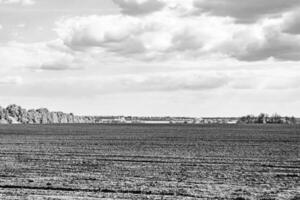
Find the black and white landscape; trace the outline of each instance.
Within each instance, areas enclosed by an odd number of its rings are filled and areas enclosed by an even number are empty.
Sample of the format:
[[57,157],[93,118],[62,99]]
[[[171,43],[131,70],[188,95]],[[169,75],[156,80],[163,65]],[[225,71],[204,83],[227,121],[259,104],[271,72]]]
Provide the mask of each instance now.
[[295,0],[0,0],[0,200],[51,200],[144,199],[273,200],[300,200],[300,15],[300,0]]

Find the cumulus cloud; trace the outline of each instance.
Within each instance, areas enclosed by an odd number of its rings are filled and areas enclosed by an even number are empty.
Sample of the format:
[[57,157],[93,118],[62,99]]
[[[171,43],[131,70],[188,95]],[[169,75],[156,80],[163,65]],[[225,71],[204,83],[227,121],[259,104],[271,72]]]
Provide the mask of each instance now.
[[259,46],[257,46],[253,45],[248,47],[247,51],[242,54],[238,54],[234,55],[236,57],[241,60],[252,61],[262,60],[270,58],[273,58],[281,60],[296,60],[294,61],[300,60],[300,47],[299,43],[295,43],[295,41],[300,41],[299,38],[295,38],[288,36],[284,34],[272,33],[266,33],[265,37],[266,37],[264,42]]
[[26,68],[46,70],[63,70],[70,69],[74,68],[73,61],[75,59],[75,55],[71,52],[69,52],[67,47],[63,46],[63,44],[59,41],[52,41],[48,42],[32,43],[26,44],[22,43],[12,42],[5,44],[0,47],[0,59],[1,61],[0,66],[2,69],[17,68]]
[[184,17],[175,15],[171,12],[162,12],[141,17],[122,15],[93,16],[69,18],[63,19],[57,23],[57,31],[60,37],[65,44],[72,49],[84,51],[90,48],[99,48],[103,52],[108,52],[125,57],[130,57],[143,60],[168,59],[182,59],[199,58],[205,56],[222,55],[231,57],[245,61],[255,61],[273,58],[280,60],[299,60],[300,38],[297,36],[285,33],[282,23],[284,19],[266,19],[254,24],[236,24],[231,20],[227,18],[207,16],[188,16]]
[[[149,16],[139,17],[119,15],[97,16],[79,17],[63,19],[57,23],[57,32],[66,45],[75,50],[85,50],[88,48],[98,47],[105,51],[114,53],[126,57],[130,56],[135,58],[144,59],[159,59],[167,57],[177,52],[181,52],[182,56],[189,56],[189,51],[197,51],[199,55],[206,52],[211,46],[215,45],[228,36],[231,26],[225,27],[232,22],[229,20],[203,16],[187,18],[181,18],[167,12],[161,12]],[[188,54],[182,54],[184,51]],[[222,32],[226,30],[227,32]]]
[[132,17],[119,15],[110,15],[106,16],[99,16],[79,17],[71,18],[58,22],[58,29],[56,29],[58,33],[67,45],[77,47],[81,47],[109,45],[115,43],[121,42],[140,32],[142,28],[140,24],[140,20]]
[[159,0],[112,0],[121,8],[121,12],[125,14],[133,15],[148,14],[162,9],[165,5],[165,3]]
[[288,0],[290,1],[282,0],[263,0],[265,1],[257,0],[246,1],[226,0],[195,0],[194,6],[201,12],[204,13],[208,13],[212,15],[232,17],[241,23],[251,23],[261,18],[270,16],[279,15],[300,6],[300,2],[297,0]]
[[[116,60],[121,58],[143,61],[167,61],[171,60],[192,61],[213,58],[232,58],[243,61],[257,61],[272,58],[279,60],[300,60],[300,39],[298,35],[297,14],[293,13],[284,18],[266,19],[262,17],[280,13],[290,9],[292,5],[296,6],[298,1],[284,1],[276,0],[272,1],[266,0],[258,7],[258,0],[250,2],[235,2],[231,0],[219,2],[219,0],[194,0],[181,1],[177,0],[114,0],[121,8],[122,13],[107,15],[96,15],[76,17],[66,17],[59,20],[56,24],[56,31],[59,37],[55,42],[45,42],[28,44],[14,43],[5,44],[0,47],[0,53],[1,65],[16,67],[20,66],[43,70],[59,70],[78,69],[93,62],[99,63],[98,57],[112,56]],[[251,24],[236,23],[234,19],[223,16],[229,16],[241,21],[253,22],[259,18],[263,19]],[[211,13],[200,15],[191,15],[196,8],[204,13]],[[265,13],[261,7],[266,8]],[[248,6],[250,11],[245,11]],[[284,26],[282,21],[286,22]]]
[[286,15],[283,22],[282,27],[283,25],[284,32],[292,34],[300,34],[300,9],[297,10]]
[[35,1],[33,0],[0,0],[0,4],[20,4],[25,6],[30,5],[34,5],[35,3]]
[[279,60],[292,60],[296,61],[300,60],[300,52],[299,54],[300,47],[299,43],[300,41],[300,37],[296,35],[292,35],[284,33],[282,29],[280,20],[271,21],[267,20],[266,23],[248,26],[241,30],[234,33],[231,38],[225,41],[222,45],[216,47],[225,54],[229,55],[239,60],[248,61],[254,61],[265,60],[271,58]]

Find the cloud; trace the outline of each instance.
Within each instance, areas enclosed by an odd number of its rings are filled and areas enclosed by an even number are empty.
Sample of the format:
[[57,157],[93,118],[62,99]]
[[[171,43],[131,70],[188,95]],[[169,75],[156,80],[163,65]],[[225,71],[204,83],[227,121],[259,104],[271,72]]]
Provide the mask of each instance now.
[[32,43],[24,44],[25,43],[12,42],[5,44],[0,47],[0,58],[1,62],[0,64],[0,68],[5,69],[20,69],[25,68],[29,69],[52,70],[64,70],[71,69],[79,67],[80,62],[75,59],[76,55],[69,51],[59,40],[53,41],[36,43]]
[[[9,66],[30,66],[35,69],[48,70],[60,70],[77,69],[91,65],[90,62],[95,63],[100,62],[99,58],[108,56],[114,60],[124,59],[128,61],[133,60],[145,62],[151,61],[155,62],[182,61],[188,61],[193,62],[210,59],[225,59],[232,58],[242,61],[253,62],[273,58],[279,60],[299,60],[299,37],[295,34],[291,34],[291,30],[287,28],[298,27],[288,22],[286,27],[282,25],[282,21],[287,21],[285,15],[281,18],[271,19],[263,18],[267,15],[282,12],[289,9],[291,4],[296,5],[294,0],[289,3],[277,0],[271,6],[275,9],[266,10],[265,14],[259,10],[255,13],[247,13],[243,16],[235,12],[235,7],[240,6],[241,10],[250,5],[250,10],[255,8],[254,2],[239,2],[233,6],[232,17],[239,17],[239,19],[262,19],[252,24],[245,24],[237,23],[232,18],[204,14],[200,15],[191,15],[193,9],[203,4],[211,5],[218,0],[198,1],[160,0],[155,1],[139,0],[134,1],[116,0],[122,7],[122,13],[117,14],[70,17],[65,17],[56,22],[56,31],[58,35],[57,44],[47,42],[28,44],[13,43],[0,46],[0,57]],[[161,2],[162,7],[156,8],[146,5],[152,2]],[[233,0],[223,1],[224,6],[232,5]],[[145,8],[150,8],[141,15],[136,15]],[[131,13],[123,11],[133,5]],[[267,1],[262,5],[267,7],[271,3]],[[283,8],[277,8],[282,3]],[[14,52],[15,56],[7,52]]]
[[283,31],[287,33],[294,34],[300,34],[300,12],[299,14],[300,9],[296,10],[297,11],[292,12],[285,16],[282,26],[283,26]]
[[264,24],[249,26],[244,29],[234,33],[231,39],[229,39],[219,46],[216,47],[225,54],[226,54],[239,60],[246,61],[254,61],[265,60],[271,58],[279,60],[283,60],[296,61],[300,60],[300,37],[298,36],[287,34],[283,32],[280,21],[271,22]]
[[26,24],[20,23],[22,24],[17,24],[16,27],[19,28],[25,28],[26,26]]
[[122,87],[127,90],[142,91],[167,91],[188,90],[197,91],[206,90],[210,90],[219,88],[225,86],[229,81],[228,77],[223,74],[191,72],[186,72],[184,73],[178,73],[158,74],[142,76],[129,76],[122,78],[117,81],[120,83],[120,87]]
[[280,90],[297,90],[300,88],[298,70],[292,72],[285,67],[280,67],[276,69],[270,69],[267,67],[259,67],[261,68],[247,70],[238,68],[230,70],[226,69],[220,70],[196,70],[164,72],[123,74],[106,76],[107,75],[93,75],[90,72],[88,76],[63,76],[63,78],[54,76],[50,77],[38,77],[32,78],[8,77],[3,79],[0,84],[0,89],[3,95],[12,96],[46,97],[57,98],[63,98],[67,97],[76,98],[89,98],[101,95],[112,94],[147,93],[156,92],[166,93],[175,92],[213,93],[224,92],[234,92],[237,96],[246,93],[255,93],[264,91],[266,92]]
[[36,2],[33,0],[0,0],[0,4],[20,4],[25,6],[34,5]]
[[110,15],[106,16],[99,16],[79,17],[71,18],[57,22],[58,26],[57,31],[60,36],[67,45],[75,47],[101,46],[109,46],[112,44],[121,42],[129,38],[134,34],[138,34],[142,28],[140,24],[141,22],[136,18],[131,17],[127,16],[115,15]]
[[196,8],[198,8],[199,12],[204,13],[209,13],[210,15],[234,17],[232,18],[236,19],[239,23],[252,23],[259,19],[266,17],[280,15],[285,12],[292,10],[300,6],[300,2],[297,0],[288,0],[290,1],[282,0],[263,0],[265,1],[257,0],[246,1],[226,0],[195,0],[194,4]]
[[[215,90],[226,86],[230,79],[224,74],[201,72],[187,72],[181,73],[174,72],[170,73],[144,74],[140,75],[134,74],[109,76],[109,77],[102,76],[76,77],[52,78],[34,79],[35,80],[25,79],[21,85],[12,86],[2,94],[13,96],[23,96],[52,97],[88,97],[101,95],[105,94],[122,93],[158,92],[175,91],[206,91]],[[15,79],[9,79],[7,82]]]
[[165,12],[161,12],[147,16],[138,17],[123,15],[94,16],[67,18],[60,20],[57,24],[57,33],[67,46],[75,50],[80,50],[84,51],[90,48],[99,48],[103,51],[112,53],[126,57],[131,57],[143,60],[156,59],[164,59],[170,56],[174,58],[174,53],[184,57],[188,57],[195,53],[192,51],[197,51],[199,55],[193,55],[198,57],[213,45],[218,43],[228,35],[224,30],[229,31],[233,27],[227,26],[231,22],[226,19],[217,19],[213,17],[209,17],[203,16],[187,18],[175,16],[173,13]]
[[113,2],[117,4],[121,9],[121,12],[125,14],[132,15],[148,14],[153,12],[161,10],[165,5],[165,3],[159,0],[113,0]]
[[70,68],[70,66],[66,64],[65,64],[61,61],[56,61],[58,62],[51,63],[47,63],[40,65],[38,69],[45,70],[58,70],[56,71],[65,70],[73,69],[75,68]]
[[18,76],[3,76],[5,77],[1,77],[0,81],[0,85],[17,85],[21,84],[23,80],[22,77]]
[[265,60],[263,59],[273,58],[281,60],[292,60],[296,61],[300,60],[300,47],[299,42],[300,42],[299,38],[295,38],[282,34],[283,35],[276,33],[266,33],[264,43],[259,46],[254,46],[256,45],[250,46],[248,47],[248,51],[243,54],[238,55],[240,54],[235,55],[238,59],[243,60],[250,61]]
[[300,60],[299,52],[300,46],[300,37],[285,33],[282,24],[285,19],[266,19],[254,24],[235,24],[231,19],[209,16],[177,16],[169,12],[162,12],[141,17],[123,15],[93,16],[69,18],[63,19],[57,23],[57,32],[64,44],[74,50],[83,52],[93,48],[99,48],[101,53],[113,53],[114,55],[141,60],[150,60],[191,59],[221,55],[244,61],[257,61],[272,58],[280,60]]
[[272,79],[267,79],[264,86],[266,89],[278,91],[279,90],[292,90],[299,89],[300,87],[299,79],[300,77],[299,75],[294,75],[290,77],[285,76],[277,77],[277,79],[271,78]]

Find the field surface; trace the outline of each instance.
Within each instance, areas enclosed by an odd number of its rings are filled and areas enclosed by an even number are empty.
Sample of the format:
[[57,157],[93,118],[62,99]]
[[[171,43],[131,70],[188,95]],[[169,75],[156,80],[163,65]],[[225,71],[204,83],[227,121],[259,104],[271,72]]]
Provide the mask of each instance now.
[[164,200],[181,199],[221,199],[296,200],[300,200],[300,126],[268,125],[205,125],[201,126],[169,125],[9,125],[0,125],[0,200],[72,200],[121,199],[153,199]]

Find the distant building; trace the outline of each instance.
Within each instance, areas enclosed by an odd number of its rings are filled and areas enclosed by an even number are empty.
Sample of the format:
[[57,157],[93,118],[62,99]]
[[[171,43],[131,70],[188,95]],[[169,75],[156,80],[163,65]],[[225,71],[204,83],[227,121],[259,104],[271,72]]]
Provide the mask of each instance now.
[[152,120],[149,120],[145,121],[140,121],[140,123],[147,124],[170,124],[170,121],[162,120],[156,120],[158,121]]

